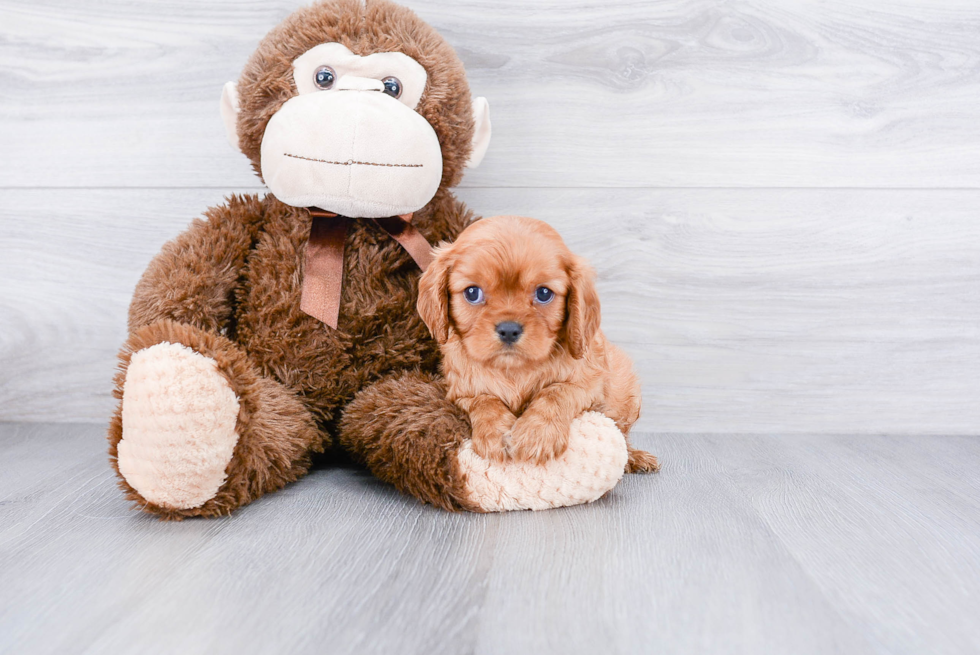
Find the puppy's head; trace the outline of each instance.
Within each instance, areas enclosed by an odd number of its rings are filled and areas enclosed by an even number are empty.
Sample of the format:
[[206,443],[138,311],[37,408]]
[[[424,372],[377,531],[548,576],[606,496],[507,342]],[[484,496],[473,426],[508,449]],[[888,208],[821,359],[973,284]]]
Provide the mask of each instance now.
[[451,330],[458,334],[468,357],[486,364],[505,368],[540,363],[562,349],[576,358],[582,358],[601,324],[599,302],[594,283],[594,272],[583,260],[570,252],[556,231],[545,223],[529,218],[503,216],[482,219],[465,230],[453,244],[439,248],[435,260],[420,279],[418,312],[439,344],[447,342]]

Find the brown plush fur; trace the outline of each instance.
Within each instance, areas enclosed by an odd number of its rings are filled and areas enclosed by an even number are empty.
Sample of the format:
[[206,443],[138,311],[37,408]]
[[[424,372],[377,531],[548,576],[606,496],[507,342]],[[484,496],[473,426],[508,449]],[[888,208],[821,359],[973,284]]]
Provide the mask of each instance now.
[[[346,244],[339,329],[334,330],[299,310],[303,259],[311,221],[307,211],[288,206],[269,196],[231,196],[225,205],[211,208],[153,260],[137,286],[130,310],[130,337],[121,353],[115,393],[120,402],[131,353],[163,341],[182,344],[215,360],[242,404],[237,426],[239,441],[227,470],[228,480],[215,497],[199,508],[177,511],[148,503],[122,479],[121,486],[142,509],[170,519],[224,514],[305,474],[312,455],[334,443],[343,409],[361,392],[344,421],[341,442],[380,477],[423,500],[450,509],[468,509],[452,453],[469,432],[465,417],[444,399],[444,390],[429,374],[437,371],[438,349],[415,310],[419,269],[404,249],[372,220],[352,221]],[[358,54],[397,50],[412,56],[428,70],[428,83],[418,109],[439,135],[444,163],[442,186],[427,206],[414,214],[413,223],[431,243],[452,239],[475,218],[447,189],[459,181],[473,132],[470,96],[462,66],[450,47],[412,12],[382,0],[369,0],[365,9],[358,0],[341,0],[300,9],[266,36],[248,63],[240,81],[239,144],[258,172],[261,137],[269,118],[294,93],[290,62],[315,44],[337,40]],[[119,409],[109,428],[110,452],[114,467],[123,426]]]
[[443,509],[481,511],[478,507],[468,502],[456,455],[458,449],[470,432],[466,414],[446,399],[446,384],[431,374],[404,373],[382,381],[364,390],[346,407],[341,430],[341,444],[369,467],[377,477],[396,486],[400,490]]
[[[598,410],[611,417],[626,436],[640,414],[640,386],[627,355],[606,340],[600,329],[600,305],[594,282],[594,272],[583,259],[570,252],[556,231],[543,222],[527,218],[504,216],[485,219],[468,227],[451,246],[445,246],[420,280],[419,313],[443,348],[442,368],[448,389],[448,399],[470,414],[473,447],[479,456],[500,461],[510,458],[542,463],[565,452],[572,420],[585,411]],[[656,458],[630,447],[629,464],[630,470],[656,470]],[[511,344],[501,339],[496,327],[507,321],[523,328],[519,338]],[[463,290],[476,288],[480,294],[476,303],[465,300]],[[548,289],[553,293],[545,303],[536,298],[538,289]]]

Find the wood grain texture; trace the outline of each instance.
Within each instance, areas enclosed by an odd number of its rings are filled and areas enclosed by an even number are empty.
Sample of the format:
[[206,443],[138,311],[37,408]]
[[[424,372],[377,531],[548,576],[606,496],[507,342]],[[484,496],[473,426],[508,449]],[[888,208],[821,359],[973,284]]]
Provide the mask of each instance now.
[[357,469],[325,469],[224,519],[165,524],[129,510],[107,468],[103,430],[94,426],[5,424],[0,433],[0,651],[23,653],[285,653],[592,653],[970,653],[980,649],[980,597],[980,510],[974,473],[980,465],[980,440],[973,438],[702,435],[643,434],[635,439],[664,458],[660,475],[628,476],[613,492],[593,505],[534,513],[495,515],[449,514],[419,505]]
[[[980,96],[980,4],[962,0],[916,0],[882,4],[873,0],[595,2],[591,0],[470,0],[456,2],[406,1],[445,36],[466,63],[474,92],[490,99],[495,137],[483,166],[466,177],[469,186],[537,187],[628,186],[977,187],[980,176],[980,131],[976,98]],[[260,37],[297,5],[298,1],[212,0],[77,2],[73,0],[4,0],[0,5],[0,181],[4,187],[221,187],[258,186],[245,160],[227,146],[217,112],[221,85],[236,76]]]
[[[644,414],[638,429],[705,432],[978,433],[980,425],[980,256],[979,191],[769,190],[514,190],[466,189],[461,197],[485,213],[526,213],[554,223],[574,250],[590,259],[598,271],[604,331],[634,357],[644,385]],[[151,256],[207,206],[222,201],[222,191],[204,190],[8,190],[0,216],[0,363],[0,418],[7,420],[105,421],[112,408],[110,393],[116,350],[125,337],[125,315],[132,289]]]

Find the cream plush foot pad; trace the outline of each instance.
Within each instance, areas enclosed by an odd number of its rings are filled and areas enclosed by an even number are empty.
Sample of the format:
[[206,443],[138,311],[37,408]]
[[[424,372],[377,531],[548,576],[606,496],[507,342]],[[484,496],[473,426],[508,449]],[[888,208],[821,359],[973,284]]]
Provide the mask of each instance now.
[[164,342],[134,353],[127,370],[122,403],[123,438],[118,445],[118,465],[123,478],[148,501],[165,508],[184,509],[198,507],[214,496],[225,481],[226,469],[238,440],[235,430],[239,407],[238,399],[225,378],[218,372],[216,362],[183,345]]
[[466,477],[470,500],[486,511],[502,511],[526,509],[539,510],[591,502],[599,498],[616,485],[623,476],[628,457],[625,439],[612,420],[599,412],[586,412],[573,421],[570,429],[569,446],[563,455],[542,465],[522,462],[494,463],[477,456],[467,441],[458,453],[459,464]]

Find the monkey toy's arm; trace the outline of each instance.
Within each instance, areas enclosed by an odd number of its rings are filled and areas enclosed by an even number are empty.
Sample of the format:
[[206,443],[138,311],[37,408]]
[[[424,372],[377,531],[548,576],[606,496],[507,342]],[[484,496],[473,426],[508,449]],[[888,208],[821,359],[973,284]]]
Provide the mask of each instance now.
[[260,230],[264,214],[263,202],[253,196],[229,198],[227,204],[207,210],[207,221],[196,220],[188,230],[167,244],[151,263],[136,288],[129,313],[130,334],[119,355],[120,362],[114,394],[119,403],[108,430],[110,461],[120,477],[120,486],[141,509],[168,519],[222,515],[302,476],[310,466],[310,453],[322,451],[324,441],[310,412],[292,390],[265,376],[234,340],[234,306],[241,270]]
[[136,287],[129,311],[129,328],[131,332],[162,319],[169,319],[215,334],[226,334],[233,313],[235,291],[239,281],[239,274],[262,222],[264,212],[261,201],[255,196],[230,196],[226,205],[209,208],[205,214],[207,220],[196,219],[189,229],[167,244],[149,265]]

